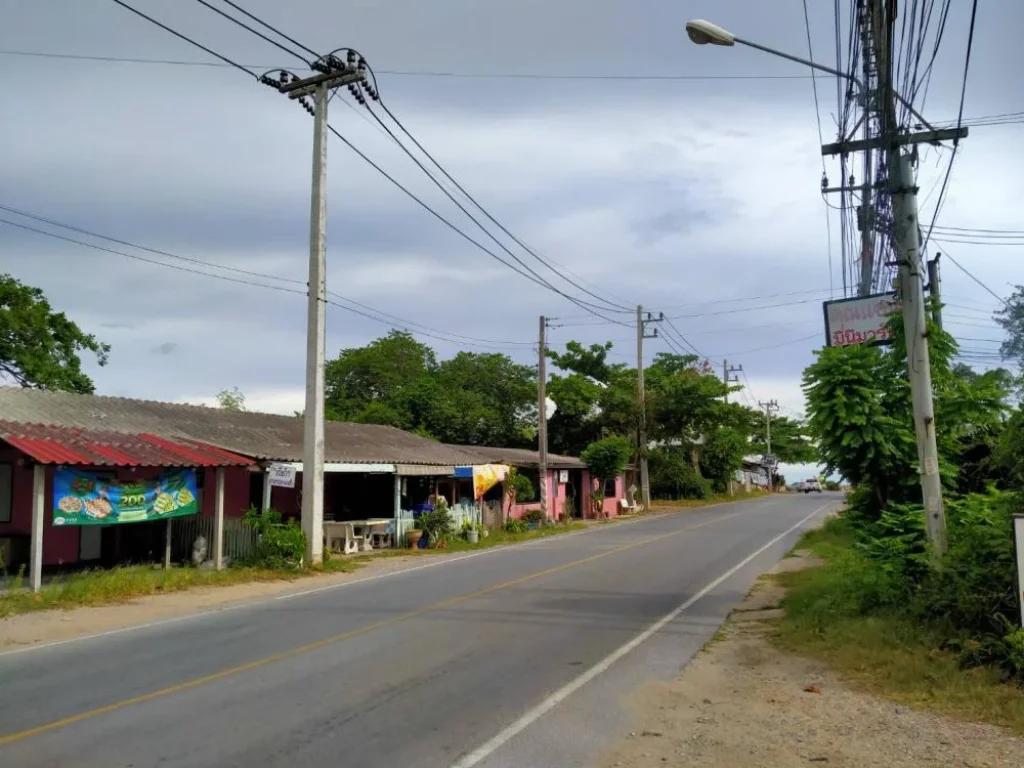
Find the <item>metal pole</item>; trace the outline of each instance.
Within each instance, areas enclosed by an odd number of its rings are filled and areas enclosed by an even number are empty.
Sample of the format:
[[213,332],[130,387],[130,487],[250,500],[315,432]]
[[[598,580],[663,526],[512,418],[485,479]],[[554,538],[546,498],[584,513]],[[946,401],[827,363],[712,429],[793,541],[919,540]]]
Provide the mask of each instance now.
[[928,262],[928,270],[930,291],[930,295],[932,306],[932,320],[939,329],[943,328],[942,317],[941,290],[941,281],[939,260],[942,254],[936,254],[936,257]]
[[541,316],[539,323],[539,350],[537,382],[538,398],[538,476],[541,511],[546,520],[548,516],[548,444],[546,402],[546,334],[547,320],[545,316]]
[[728,361],[723,359],[723,382],[726,386],[724,397],[724,402],[728,403],[728,392],[729,376]]
[[30,579],[32,592],[38,593],[41,589],[42,579],[43,544],[45,512],[46,466],[42,464],[35,464],[33,468],[33,496],[31,516],[30,559]]
[[639,414],[638,419],[638,451],[641,492],[641,502],[645,511],[650,510],[650,489],[648,472],[647,449],[646,416],[643,349],[643,341],[645,334],[645,329],[642,306],[638,305],[636,319],[637,343],[637,374],[638,382],[637,393]]
[[324,437],[324,383],[326,332],[325,314],[326,284],[326,131],[328,112],[328,84],[324,82],[316,85],[311,204],[306,373],[306,395],[304,420],[303,469],[301,519],[306,539],[307,564],[316,565],[321,562],[323,545]]
[[172,556],[172,517],[168,517],[166,521],[165,538],[164,563],[164,569],[166,570],[170,569]]
[[929,348],[923,287],[923,266],[920,253],[917,193],[910,154],[902,154],[896,149],[890,152],[889,168],[893,211],[894,239],[898,252],[900,292],[915,429],[918,445],[920,476],[928,535],[936,555],[943,556],[947,549],[946,531],[936,437]]

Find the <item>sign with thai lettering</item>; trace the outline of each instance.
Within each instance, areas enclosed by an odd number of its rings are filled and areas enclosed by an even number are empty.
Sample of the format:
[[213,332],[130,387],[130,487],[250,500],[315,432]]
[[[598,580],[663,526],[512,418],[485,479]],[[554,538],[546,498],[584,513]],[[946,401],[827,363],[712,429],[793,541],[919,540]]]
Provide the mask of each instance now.
[[823,303],[827,346],[846,346],[856,344],[887,344],[892,342],[887,326],[890,315],[901,310],[900,304],[893,293],[883,293],[869,296],[829,301]]
[[270,486],[290,488],[295,488],[296,472],[296,468],[287,464],[270,464],[267,468]]
[[53,522],[54,526],[83,525],[103,525],[150,521],[194,514],[198,511],[196,474],[194,469],[183,469],[163,473],[158,478],[123,481],[105,479],[95,474],[71,469],[59,469],[54,473]]

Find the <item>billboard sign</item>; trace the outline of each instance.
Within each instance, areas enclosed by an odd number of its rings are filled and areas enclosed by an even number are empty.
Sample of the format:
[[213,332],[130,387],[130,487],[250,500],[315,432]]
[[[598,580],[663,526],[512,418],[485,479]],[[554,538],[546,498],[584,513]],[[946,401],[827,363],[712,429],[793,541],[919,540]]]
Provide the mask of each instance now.
[[890,315],[900,311],[901,307],[894,293],[882,293],[868,296],[823,302],[825,324],[826,342],[827,346],[847,346],[855,344],[887,344],[891,342],[890,334],[886,326]]

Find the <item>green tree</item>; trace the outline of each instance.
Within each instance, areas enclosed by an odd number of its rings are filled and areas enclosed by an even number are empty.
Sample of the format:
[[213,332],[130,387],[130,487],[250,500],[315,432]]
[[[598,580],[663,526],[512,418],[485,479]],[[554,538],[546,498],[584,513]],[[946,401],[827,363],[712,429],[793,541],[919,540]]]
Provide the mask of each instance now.
[[595,513],[599,514],[599,500],[603,501],[604,496],[603,489],[606,481],[619,476],[625,468],[632,453],[632,445],[628,439],[620,436],[609,436],[591,444],[581,453],[580,457],[587,466],[593,476],[601,482],[600,490],[591,494]]
[[726,490],[728,483],[742,466],[742,459],[749,449],[748,437],[738,430],[727,427],[719,427],[706,434],[699,453],[699,464],[701,475],[714,483],[717,490],[721,492]]
[[91,394],[95,388],[91,378],[82,371],[81,353],[95,354],[99,366],[107,364],[110,347],[92,335],[85,333],[62,312],[54,312],[40,289],[24,285],[8,274],[0,274],[0,378],[6,378],[23,387],[67,391]]
[[1003,329],[1006,334],[1006,338],[999,349],[1003,360],[1014,360],[1024,369],[1024,285],[1017,285],[1014,291],[1005,301],[1003,308],[994,313],[994,319]]
[[238,387],[235,387],[230,390],[225,389],[218,393],[216,397],[219,407],[226,410],[237,411],[245,411],[245,395],[240,391]]
[[413,429],[417,426],[413,412],[413,400],[424,379],[436,369],[437,363],[434,351],[428,346],[416,341],[407,331],[392,331],[385,337],[376,340],[364,347],[343,349],[336,360],[328,361],[325,372],[325,404],[327,417],[333,420],[350,421],[385,424],[405,429]]

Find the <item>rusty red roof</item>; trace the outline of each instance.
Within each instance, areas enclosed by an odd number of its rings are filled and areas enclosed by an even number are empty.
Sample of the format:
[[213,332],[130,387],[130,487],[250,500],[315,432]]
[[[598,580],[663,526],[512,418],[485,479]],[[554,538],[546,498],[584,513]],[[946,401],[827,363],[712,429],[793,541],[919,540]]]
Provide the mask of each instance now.
[[67,464],[101,466],[198,467],[249,466],[254,463],[251,459],[202,442],[178,437],[170,439],[147,433],[129,434],[69,427],[0,421],[0,439],[43,464]]

